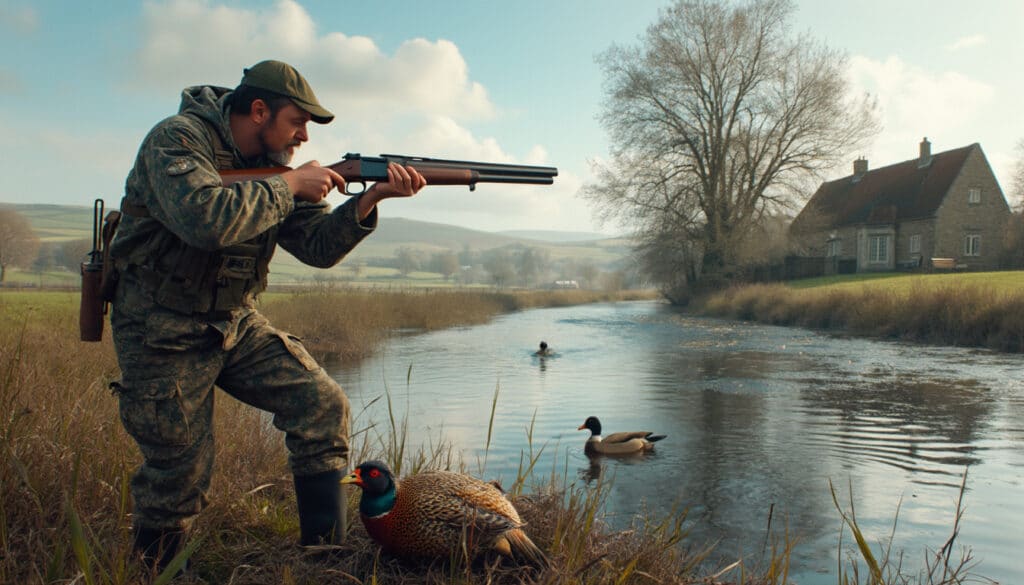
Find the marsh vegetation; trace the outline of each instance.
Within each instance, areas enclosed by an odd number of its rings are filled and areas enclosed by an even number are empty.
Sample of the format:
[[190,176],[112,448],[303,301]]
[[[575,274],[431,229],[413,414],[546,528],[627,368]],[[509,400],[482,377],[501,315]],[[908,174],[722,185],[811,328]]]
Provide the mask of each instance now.
[[776,284],[741,285],[710,295],[702,301],[703,314],[770,324],[832,330],[850,334],[944,345],[978,347],[1018,353],[1024,350],[1024,273],[1017,272],[915,275],[885,274],[868,279],[861,277],[843,277]]
[[[350,493],[351,537],[340,555],[325,555],[295,547],[298,531],[284,441],[260,413],[220,393],[216,412],[217,465],[208,508],[199,518],[188,550],[196,569],[178,582],[237,583],[308,583],[325,582],[378,583],[785,583],[789,556],[798,542],[784,534],[768,543],[763,562],[710,567],[704,564],[714,543],[693,541],[686,509],[659,516],[639,514],[627,528],[610,528],[600,513],[609,486],[602,482],[587,486],[568,485],[553,472],[546,483],[526,482],[536,459],[530,436],[525,436],[523,462],[515,481],[504,485],[530,527],[531,537],[554,559],[554,568],[540,576],[505,567],[486,564],[443,563],[429,567],[411,567],[381,556],[355,519],[358,494]],[[99,344],[80,343],[77,334],[77,295],[72,293],[0,293],[0,583],[134,583],[146,580],[131,555],[129,478],[139,461],[136,448],[119,423],[116,402],[106,385],[119,374],[109,337]],[[269,297],[264,308],[282,327],[321,342],[324,353],[352,358],[372,352],[396,328],[430,329],[478,322],[498,313],[528,307],[610,300],[575,291],[530,295],[373,292],[322,290]],[[443,441],[429,449],[407,448],[407,426],[398,414],[356,430],[352,460],[383,459],[403,474],[430,468],[466,469],[460,455]],[[841,583],[905,583],[896,554],[867,556],[866,572],[844,571]],[[957,583],[963,577],[954,557],[951,571],[940,556],[938,577],[917,580],[923,583]],[[842,519],[858,535],[851,509]]]

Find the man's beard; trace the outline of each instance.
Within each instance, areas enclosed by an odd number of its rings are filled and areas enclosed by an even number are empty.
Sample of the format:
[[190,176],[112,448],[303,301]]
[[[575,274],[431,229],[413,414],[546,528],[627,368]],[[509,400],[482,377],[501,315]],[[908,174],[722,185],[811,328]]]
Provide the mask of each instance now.
[[288,166],[293,158],[293,152],[286,150],[282,151],[276,152],[271,152],[266,155],[268,159],[275,164],[283,166]]
[[294,155],[294,150],[299,146],[298,142],[291,143],[286,146],[284,150],[280,151],[272,151],[264,137],[264,130],[261,130],[258,135],[262,149],[269,160],[275,164],[283,166],[289,166]]

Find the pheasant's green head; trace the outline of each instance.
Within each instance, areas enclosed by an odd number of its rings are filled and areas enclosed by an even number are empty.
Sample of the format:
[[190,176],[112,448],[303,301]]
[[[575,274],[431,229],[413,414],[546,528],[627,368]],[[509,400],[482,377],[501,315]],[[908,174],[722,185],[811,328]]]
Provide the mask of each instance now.
[[389,512],[395,506],[396,492],[396,484],[392,473],[385,463],[380,461],[372,460],[361,463],[352,472],[341,480],[341,484],[354,484],[361,488],[363,492],[360,502],[360,512],[366,516],[373,517],[380,516]]

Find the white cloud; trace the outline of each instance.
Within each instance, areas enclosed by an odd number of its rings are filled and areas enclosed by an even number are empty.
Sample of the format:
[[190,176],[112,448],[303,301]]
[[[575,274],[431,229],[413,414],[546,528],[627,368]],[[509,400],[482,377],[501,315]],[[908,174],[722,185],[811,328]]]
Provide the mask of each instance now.
[[306,10],[294,0],[281,0],[267,10],[249,10],[211,4],[204,0],[171,0],[145,4],[140,35],[144,45],[139,50],[132,82],[153,91],[175,91],[190,84],[211,83],[232,87],[241,79],[243,68],[261,59],[279,59],[295,65],[309,79],[322,102],[337,110],[348,110],[355,120],[386,109],[392,117],[406,114],[443,115],[464,121],[491,117],[495,111],[484,87],[468,78],[468,66],[455,44],[445,40],[408,39],[391,56],[383,54],[371,39],[332,31],[318,33],[316,23]]
[[957,51],[963,49],[970,48],[986,44],[987,42],[987,36],[980,34],[976,34],[963,37],[946,46],[947,51]]
[[985,149],[986,157],[1008,201],[1011,205],[1015,205],[1020,201],[1021,197],[1024,193],[1013,193],[1013,176],[1016,165],[1018,161],[1015,156],[1015,152],[1007,150]]
[[[310,127],[311,141],[300,150],[295,162],[316,159],[325,164],[339,160],[345,152],[358,151],[365,155],[392,153],[505,163],[546,164],[546,148],[537,144],[518,157],[502,148],[498,138],[476,136],[467,125],[499,115],[484,86],[469,77],[469,68],[458,47],[448,40],[409,39],[399,45],[391,55],[383,53],[371,38],[319,30],[312,16],[295,0],[280,0],[271,8],[250,10],[213,4],[205,0],[170,0],[146,4],[139,38],[144,42],[137,55],[137,69],[128,76],[136,89],[164,94],[198,82],[235,86],[243,68],[266,57],[293,63],[309,79],[321,102],[338,116],[331,125]],[[385,202],[381,209],[385,216],[400,216],[490,230],[507,229],[592,229],[589,210],[574,195],[582,181],[573,176],[560,176],[553,187],[482,185],[472,194],[464,187],[435,187],[409,200]]]
[[[978,134],[978,121],[995,97],[995,89],[988,84],[956,71],[931,71],[905,62],[894,56],[881,61],[855,55],[850,62],[851,85],[859,91],[866,91],[877,97],[881,111],[883,129],[870,152],[866,153],[873,169],[917,157],[918,143],[927,136],[933,144],[934,153],[982,141],[984,137]],[[841,168],[839,174],[849,174],[850,168]]]
[[30,6],[17,6],[12,3],[6,2],[0,3],[0,23],[9,29],[21,34],[28,34],[33,32],[38,29],[39,21],[38,14],[34,8]]

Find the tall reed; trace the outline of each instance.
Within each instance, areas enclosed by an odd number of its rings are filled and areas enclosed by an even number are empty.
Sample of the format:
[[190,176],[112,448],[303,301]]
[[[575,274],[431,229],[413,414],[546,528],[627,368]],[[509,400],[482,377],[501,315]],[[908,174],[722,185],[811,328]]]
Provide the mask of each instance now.
[[[895,513],[891,532],[885,540],[880,542],[877,550],[873,548],[857,520],[851,487],[849,494],[849,507],[845,508],[840,502],[834,485],[829,482],[832,499],[843,523],[844,529],[848,529],[854,539],[859,556],[851,556],[844,567],[841,539],[838,560],[838,580],[840,585],[885,585],[895,583],[924,583],[930,585],[958,585],[964,583],[985,580],[971,573],[978,566],[970,548],[961,548],[958,556],[954,558],[953,553],[963,515],[967,476],[966,469],[962,478],[951,535],[938,550],[926,550],[923,568],[916,572],[906,567],[903,553],[895,548],[895,536],[899,515],[899,505]],[[866,573],[861,581],[861,567]]]
[[501,291],[445,289],[372,289],[326,285],[321,287],[294,292],[271,295],[261,308],[275,325],[302,337],[305,344],[319,357],[355,359],[372,354],[384,339],[395,330],[435,330],[447,327],[480,324],[500,314],[535,307],[567,306],[604,301],[653,299],[653,291],[625,291],[613,293],[583,290],[521,291]]
[[870,281],[859,286],[825,287],[798,289],[776,284],[761,284],[738,286],[708,297],[700,308],[703,314],[773,324],[845,331],[852,334],[946,345],[981,347],[1016,353],[1024,351],[1024,292],[1001,290],[973,282],[936,282],[917,279],[910,286],[898,288],[886,286],[890,281]]

